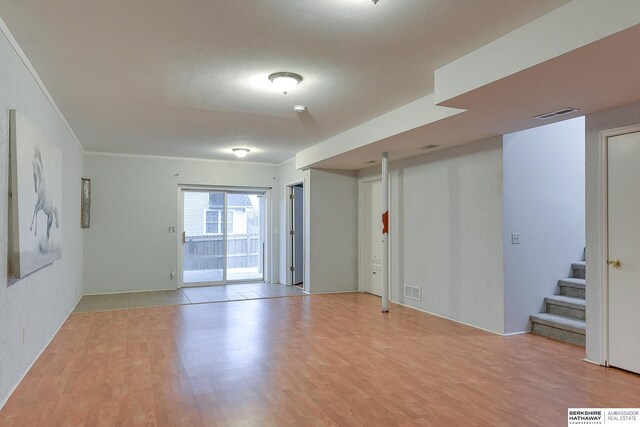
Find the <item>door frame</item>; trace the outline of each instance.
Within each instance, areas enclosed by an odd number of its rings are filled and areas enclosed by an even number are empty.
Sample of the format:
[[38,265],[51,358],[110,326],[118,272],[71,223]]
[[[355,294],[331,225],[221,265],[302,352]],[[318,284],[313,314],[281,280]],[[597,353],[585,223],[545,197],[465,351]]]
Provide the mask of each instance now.
[[615,128],[600,132],[599,150],[600,152],[600,180],[601,204],[600,208],[602,212],[600,226],[600,230],[602,238],[601,245],[601,249],[604,260],[595,260],[595,262],[601,262],[604,267],[600,270],[601,312],[601,328],[600,332],[601,344],[601,358],[604,366],[609,366],[609,300],[608,296],[609,288],[609,268],[607,264],[609,255],[608,208],[609,203],[608,190],[608,150],[609,138],[632,133],[640,132],[640,124],[633,125]]
[[[358,292],[365,292],[364,287],[367,268],[366,264],[367,260],[365,258],[366,234],[364,225],[366,216],[364,202],[364,189],[366,184],[377,181],[382,181],[382,175],[374,175],[370,177],[363,178],[358,181]],[[390,280],[389,282],[389,287],[391,287]]]
[[[285,237],[286,254],[285,267],[285,285],[289,286],[293,286],[293,276],[290,271],[291,263],[293,259],[293,245],[290,233],[293,226],[292,219],[293,216],[292,205],[289,197],[293,190],[293,186],[302,184],[305,198],[307,197],[305,183],[304,185],[304,180],[296,180],[296,181],[285,184],[284,189],[286,210],[285,208],[286,215],[285,224],[286,224]],[[307,236],[303,235],[303,258],[304,255]],[[306,286],[308,286],[303,279],[303,290],[308,293]],[[305,217],[304,208],[303,206],[303,223]],[[303,262],[305,270],[307,269],[306,263]],[[306,271],[303,271],[303,277],[304,279]]]
[[219,282],[204,282],[191,285],[185,285],[183,275],[183,269],[182,242],[181,237],[184,230],[184,192],[189,190],[196,191],[203,191],[220,192],[225,193],[225,204],[224,211],[226,216],[227,208],[227,202],[226,193],[250,193],[254,192],[263,194],[264,199],[263,203],[264,207],[262,222],[262,233],[263,247],[262,251],[263,257],[263,281],[266,283],[270,281],[272,270],[270,267],[272,256],[272,241],[269,237],[271,233],[271,193],[272,187],[252,187],[232,186],[190,185],[179,184],[177,187],[177,215],[176,238],[177,258],[176,285],[177,289],[185,287],[213,286],[230,284],[253,283],[257,280],[234,280],[230,282],[227,279],[227,250],[226,227],[225,228],[225,245],[224,258],[223,281]]

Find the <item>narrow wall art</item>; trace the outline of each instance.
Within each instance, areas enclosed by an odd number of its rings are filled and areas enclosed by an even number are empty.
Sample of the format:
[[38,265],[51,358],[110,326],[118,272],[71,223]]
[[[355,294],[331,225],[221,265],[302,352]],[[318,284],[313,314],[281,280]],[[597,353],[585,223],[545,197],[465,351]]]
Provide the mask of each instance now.
[[24,277],[52,263],[61,258],[62,250],[62,158],[60,149],[50,142],[34,124],[15,110],[10,110],[10,117],[10,230],[10,267],[9,274],[11,279],[16,280]]

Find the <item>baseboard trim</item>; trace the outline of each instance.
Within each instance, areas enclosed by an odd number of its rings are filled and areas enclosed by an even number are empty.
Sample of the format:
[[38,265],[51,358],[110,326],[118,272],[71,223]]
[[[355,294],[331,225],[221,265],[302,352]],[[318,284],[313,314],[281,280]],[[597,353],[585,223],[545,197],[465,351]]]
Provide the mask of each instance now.
[[153,289],[149,290],[121,291],[114,292],[96,293],[87,293],[82,296],[96,296],[105,295],[124,294],[133,293],[152,292],[169,291],[173,290],[177,290],[179,288],[170,288],[166,289]]
[[530,331],[522,331],[520,332],[516,332],[501,334],[503,336],[513,336],[526,334],[530,334],[532,332]]
[[585,362],[598,366],[602,367],[606,367],[606,365],[600,363],[586,358],[581,359]]
[[76,301],[76,304],[72,307],[71,311],[67,314],[46,343],[41,349],[38,353],[36,357],[32,360],[28,367],[25,371],[21,376],[18,382],[11,388],[9,393],[5,399],[0,403],[0,411],[8,401],[18,387],[36,362],[41,356],[51,343],[57,335],[64,324],[69,318],[75,308],[81,297]]
[[411,306],[401,303],[393,301],[389,301],[398,305],[415,310],[441,318],[457,323],[477,329],[496,335],[501,336],[505,336],[504,334],[497,332],[481,327],[458,320],[447,317],[443,315],[437,314],[426,310]]
[[337,291],[317,292],[305,292],[310,295],[323,295],[336,294],[355,293],[359,293],[359,291],[357,290],[344,290],[342,291]]

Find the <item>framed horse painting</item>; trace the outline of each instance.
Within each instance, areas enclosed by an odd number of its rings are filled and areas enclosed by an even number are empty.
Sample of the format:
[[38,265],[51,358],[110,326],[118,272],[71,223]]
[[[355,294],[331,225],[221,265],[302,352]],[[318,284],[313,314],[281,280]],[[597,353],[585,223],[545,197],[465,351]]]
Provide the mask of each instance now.
[[20,279],[52,263],[61,258],[62,250],[62,158],[60,149],[47,140],[46,136],[31,122],[15,110],[10,111],[10,152],[11,160],[9,212],[10,234],[9,244],[10,268],[10,276],[14,279]]

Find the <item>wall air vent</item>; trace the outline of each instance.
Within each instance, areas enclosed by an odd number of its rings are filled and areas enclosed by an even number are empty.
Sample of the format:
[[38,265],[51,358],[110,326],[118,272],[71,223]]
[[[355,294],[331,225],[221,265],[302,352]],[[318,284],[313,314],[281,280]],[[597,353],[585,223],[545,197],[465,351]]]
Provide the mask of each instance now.
[[421,301],[421,290],[420,288],[407,285],[405,285],[404,288],[404,297],[410,299],[418,301]]
[[578,109],[576,108],[566,107],[568,108],[562,108],[562,109],[534,116],[534,118],[542,120],[545,120],[578,111]]
[[426,150],[436,148],[440,146],[433,144],[428,144],[430,145],[426,145],[419,148],[421,150]]
[[375,160],[369,160],[362,163],[365,164],[373,164],[378,162]]

